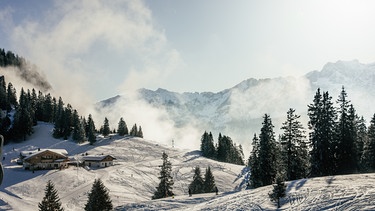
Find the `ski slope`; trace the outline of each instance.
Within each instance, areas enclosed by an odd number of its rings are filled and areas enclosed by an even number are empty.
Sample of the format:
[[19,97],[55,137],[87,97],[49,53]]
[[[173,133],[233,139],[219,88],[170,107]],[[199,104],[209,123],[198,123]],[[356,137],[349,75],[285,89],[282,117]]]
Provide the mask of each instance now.
[[[79,145],[67,140],[53,139],[51,135],[54,126],[44,123],[40,123],[35,128],[35,132],[27,142],[6,145],[4,151],[5,158],[4,162],[5,177],[0,189],[0,210],[38,210],[38,204],[44,196],[44,189],[48,180],[52,180],[58,193],[65,210],[83,210],[84,206],[87,201],[87,194],[91,189],[94,179],[101,178],[107,188],[116,210],[250,210],[275,210],[276,206],[269,200],[268,193],[272,190],[271,186],[250,190],[245,190],[246,169],[242,166],[218,162],[201,157],[198,151],[179,149],[163,145],[151,140],[145,140],[138,138],[113,136],[109,138],[98,137],[98,142],[94,145],[83,144]],[[375,210],[375,174],[358,174],[305,179],[287,182],[287,195],[282,201],[281,210]],[[64,170],[44,170],[32,172],[24,170],[14,162],[20,151],[39,148],[65,148],[71,156],[79,157],[82,153],[97,154],[111,154],[117,158],[114,166],[98,169],[89,169],[70,167]],[[199,165],[203,171],[207,166],[211,166],[219,191],[218,196],[214,193],[194,195],[190,198],[187,194],[187,188],[193,177],[193,168]],[[164,199],[150,200],[159,182],[158,177],[161,161],[161,155],[163,151],[167,153],[172,163],[172,175],[175,181],[174,188],[175,196]]]
[[[109,138],[98,137],[98,142],[94,145],[85,144],[79,145],[69,140],[60,140],[52,138],[53,125],[40,122],[35,128],[35,132],[27,142],[5,145],[4,150],[5,159],[3,162],[5,174],[4,181],[0,188],[0,210],[37,210],[38,204],[44,196],[44,191],[47,181],[51,180],[54,184],[65,210],[82,210],[87,200],[87,194],[91,189],[93,181],[100,177],[104,184],[108,188],[114,207],[130,203],[136,203],[150,200],[159,182],[158,178],[160,169],[162,152],[166,152],[172,164],[172,175],[174,179],[174,193],[178,196],[186,195],[188,186],[192,180],[194,166],[200,166],[203,172],[206,167],[210,166],[216,179],[216,183],[220,190],[226,192],[241,188],[243,180],[241,173],[244,167],[236,165],[218,162],[201,157],[199,151],[183,150],[161,145],[151,140],[145,140],[138,138],[113,136]],[[63,148],[67,150],[70,156],[77,157],[86,152],[91,155],[100,154],[110,154],[116,157],[114,166],[98,169],[89,169],[73,167],[63,170],[42,170],[34,172],[25,170],[14,162],[21,151],[37,149],[38,148]]]

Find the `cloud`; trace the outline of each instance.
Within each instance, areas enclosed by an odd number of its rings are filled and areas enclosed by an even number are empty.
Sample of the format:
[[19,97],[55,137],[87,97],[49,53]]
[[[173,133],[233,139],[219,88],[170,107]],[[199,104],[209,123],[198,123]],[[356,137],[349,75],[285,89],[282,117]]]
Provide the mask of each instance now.
[[152,140],[156,142],[171,146],[173,140],[176,147],[187,149],[199,149],[200,145],[200,137],[203,132],[196,128],[193,123],[184,125],[180,127],[176,127],[175,120],[170,115],[164,107],[156,107],[142,99],[134,91],[134,93],[123,95],[114,103],[103,107],[99,106],[97,112],[93,111],[93,114],[99,122],[94,122],[98,128],[104,124],[104,117],[108,118],[111,129],[117,129],[118,122],[122,116],[127,124],[128,129],[130,130],[134,124],[141,126],[145,139]]
[[[170,47],[163,30],[157,27],[153,20],[152,13],[142,1],[131,1],[69,0],[67,1],[55,1],[53,6],[42,12],[40,16],[14,23],[9,33],[15,51],[40,67],[45,73],[53,88],[53,96],[62,96],[65,103],[70,103],[84,116],[92,113],[97,129],[102,125],[106,116],[112,129],[117,129],[118,120],[123,117],[127,123],[129,129],[135,124],[142,126],[145,138],[170,145],[174,139],[176,147],[191,148],[199,147],[199,138],[201,131],[196,130],[193,126],[186,126],[182,128],[176,129],[175,124],[164,109],[156,108],[139,99],[135,91],[139,88],[161,86],[171,73],[183,65],[183,62],[178,51]],[[120,93],[126,96],[115,106],[99,110],[93,107],[96,94],[104,90],[111,90],[112,94],[108,98]],[[7,17],[12,13],[7,12]]]
[[36,64],[45,74],[57,95],[63,97],[64,101],[70,103],[84,113],[88,110],[87,105],[93,104],[97,97],[110,97],[120,92],[126,92],[130,88],[135,89],[151,84],[155,86],[160,85],[168,76],[182,61],[177,51],[169,47],[163,30],[156,27],[150,9],[141,1],[113,1],[85,0],[77,1],[69,0],[64,2],[55,1],[52,7],[48,7],[45,11],[40,11],[40,17],[32,17],[15,23],[9,16],[16,16],[17,8],[0,11],[0,18],[7,21],[7,26],[2,25],[3,29],[9,30],[9,38],[14,51]]

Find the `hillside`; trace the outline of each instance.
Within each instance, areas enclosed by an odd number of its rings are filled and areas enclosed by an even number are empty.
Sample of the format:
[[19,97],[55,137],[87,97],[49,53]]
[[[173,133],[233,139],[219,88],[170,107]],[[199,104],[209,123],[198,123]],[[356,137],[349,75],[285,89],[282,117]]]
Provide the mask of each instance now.
[[[94,179],[101,178],[108,189],[116,210],[249,210],[275,210],[275,205],[271,203],[267,194],[272,190],[271,186],[250,190],[244,190],[244,184],[246,173],[244,167],[230,164],[222,163],[202,158],[197,151],[188,151],[161,145],[149,140],[135,138],[114,136],[110,139],[100,138],[98,143],[94,147],[86,144],[78,145],[68,140],[58,140],[51,138],[53,126],[49,124],[39,123],[30,139],[23,143],[6,145],[4,152],[5,158],[4,162],[5,176],[4,181],[0,189],[0,210],[37,210],[37,205],[43,198],[45,185],[48,180],[53,180],[65,210],[82,210],[87,200],[87,194],[90,190]],[[355,175],[332,176],[326,177],[305,179],[288,182],[287,195],[282,201],[281,210],[375,210],[375,174],[357,174]],[[64,170],[45,170],[32,172],[24,170],[19,166],[12,162],[21,150],[37,149],[37,147],[46,148],[65,148],[72,155],[77,157],[84,152],[91,154],[110,153],[117,158],[115,166],[99,169],[86,170],[82,168],[71,167]],[[174,190],[177,196],[164,199],[150,200],[158,181],[157,177],[161,160],[160,156],[163,151],[168,153],[172,162],[173,176],[175,181]],[[187,196],[187,187],[191,180],[193,173],[192,169],[197,165],[203,168],[210,165],[213,171],[220,194],[198,194],[191,197]]]
[[[359,174],[357,175],[333,176],[299,180],[288,182],[287,191],[287,196],[281,200],[281,210],[375,210],[375,186],[373,182],[375,178],[375,174]],[[188,211],[197,210],[276,210],[276,206],[270,202],[268,194],[272,189],[271,185],[253,190],[244,190],[239,192],[223,193],[216,196],[212,194],[207,194],[197,195],[190,198],[186,196],[179,196],[174,199],[165,199],[125,205],[116,210],[190,210]]]
[[[156,187],[159,182],[157,177],[160,171],[161,155],[163,151],[167,153],[172,163],[173,176],[175,181],[174,190],[176,196],[186,195],[188,185],[191,181],[193,176],[193,168],[198,165],[203,169],[210,165],[216,180],[216,183],[220,191],[227,192],[242,189],[243,175],[240,174],[245,166],[240,166],[218,162],[200,157],[200,152],[177,149],[161,145],[156,142],[137,138],[112,136],[111,138],[98,138],[98,142],[93,146],[87,144],[79,145],[67,140],[58,140],[52,138],[53,125],[40,122],[35,128],[35,133],[24,143],[6,145],[4,151],[5,158],[4,162],[5,177],[0,189],[0,210],[36,210],[38,203],[43,199],[45,185],[48,180],[53,180],[65,210],[82,210],[87,200],[87,195],[95,178],[101,178],[105,185],[110,191],[110,196],[115,207],[129,203],[139,203],[150,200]],[[91,155],[100,154],[110,154],[117,158],[114,166],[101,169],[86,170],[82,168],[70,167],[64,170],[44,170],[32,172],[24,170],[14,162],[20,151],[39,148],[65,148],[71,156],[79,157],[83,152]]]

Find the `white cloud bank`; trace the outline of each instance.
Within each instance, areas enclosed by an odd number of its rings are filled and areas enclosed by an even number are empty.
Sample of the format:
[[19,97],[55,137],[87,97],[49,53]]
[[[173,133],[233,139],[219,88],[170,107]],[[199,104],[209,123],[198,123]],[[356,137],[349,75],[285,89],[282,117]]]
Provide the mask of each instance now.
[[16,8],[3,10],[0,14],[0,19],[8,24],[2,24],[2,28],[6,29],[11,42],[12,50],[39,66],[53,86],[55,94],[63,97],[64,101],[69,102],[81,111],[86,112],[87,105],[93,104],[97,96],[108,98],[119,92],[124,92],[152,84],[154,85],[161,84],[168,74],[182,63],[179,54],[176,50],[169,47],[163,30],[156,28],[151,12],[142,1],[111,1],[89,0],[75,1],[70,0],[66,1],[55,1],[53,6],[41,11],[39,17],[29,17],[16,23],[13,19],[17,14]]

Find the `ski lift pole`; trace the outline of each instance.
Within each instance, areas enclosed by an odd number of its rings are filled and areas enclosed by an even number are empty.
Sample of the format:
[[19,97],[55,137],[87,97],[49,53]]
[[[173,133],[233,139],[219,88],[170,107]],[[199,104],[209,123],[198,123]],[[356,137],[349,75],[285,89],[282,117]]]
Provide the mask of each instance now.
[[[3,158],[3,150],[4,138],[1,134],[0,136],[0,158]],[[0,185],[1,185],[3,181],[4,173],[2,162],[0,160]]]

